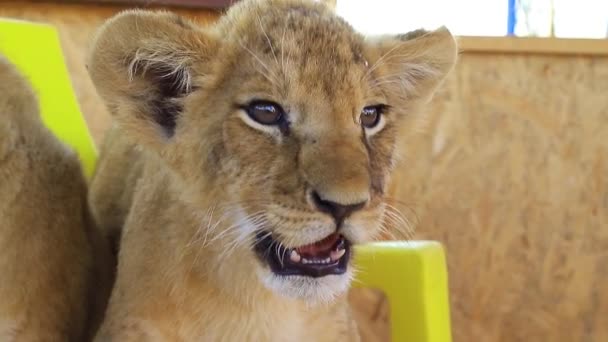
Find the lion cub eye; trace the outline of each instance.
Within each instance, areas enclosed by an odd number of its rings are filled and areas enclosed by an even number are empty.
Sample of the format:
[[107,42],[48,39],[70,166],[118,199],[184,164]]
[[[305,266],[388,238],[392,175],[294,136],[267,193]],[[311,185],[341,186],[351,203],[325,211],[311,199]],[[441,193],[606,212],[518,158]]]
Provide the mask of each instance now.
[[281,123],[284,119],[285,113],[281,106],[275,103],[268,101],[254,101],[244,107],[245,110],[249,116],[255,121],[261,124],[266,125],[277,125]]
[[380,122],[380,118],[384,111],[385,107],[384,105],[376,105],[364,107],[361,112],[360,119],[361,125],[367,128],[374,128]]

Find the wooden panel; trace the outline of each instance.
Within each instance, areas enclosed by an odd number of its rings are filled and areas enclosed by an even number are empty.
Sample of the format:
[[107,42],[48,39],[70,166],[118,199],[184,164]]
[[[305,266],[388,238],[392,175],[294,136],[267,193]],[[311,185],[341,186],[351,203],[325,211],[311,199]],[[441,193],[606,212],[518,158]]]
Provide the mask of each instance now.
[[454,341],[608,341],[608,188],[608,57],[562,57],[546,55],[465,54],[429,113],[426,133],[410,139],[409,154],[395,182],[394,196],[405,203],[417,203],[416,212],[419,218],[417,237],[440,240],[446,245],[450,276]]
[[608,56],[608,39],[572,39],[550,38],[520,37],[459,37],[459,44],[461,51],[472,53],[513,53],[536,54],[565,55],[601,55]]

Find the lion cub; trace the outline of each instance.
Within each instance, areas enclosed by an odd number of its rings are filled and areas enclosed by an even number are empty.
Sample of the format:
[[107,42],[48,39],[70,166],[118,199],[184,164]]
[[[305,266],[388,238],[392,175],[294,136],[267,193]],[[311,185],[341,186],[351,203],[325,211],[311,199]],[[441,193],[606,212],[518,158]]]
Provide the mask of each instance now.
[[34,342],[47,341],[72,341],[79,342],[89,340],[103,312],[104,297],[108,295],[108,279],[101,262],[105,253],[102,241],[93,226],[88,211],[86,184],[77,156],[57,140],[41,121],[34,93],[24,79],[8,61],[0,55],[0,341]]
[[445,27],[432,32],[419,30],[405,35],[363,37],[325,5],[311,0],[242,0],[214,25],[203,28],[167,12],[126,11],[104,23],[93,42],[88,65],[90,76],[114,118],[90,192],[95,217],[118,251],[117,279],[98,341],[354,341],[359,337],[345,297],[353,275],[352,246],[373,240],[380,234],[385,217],[387,185],[400,148],[400,137],[410,133],[421,107],[426,104],[455,63],[457,51],[453,37]]

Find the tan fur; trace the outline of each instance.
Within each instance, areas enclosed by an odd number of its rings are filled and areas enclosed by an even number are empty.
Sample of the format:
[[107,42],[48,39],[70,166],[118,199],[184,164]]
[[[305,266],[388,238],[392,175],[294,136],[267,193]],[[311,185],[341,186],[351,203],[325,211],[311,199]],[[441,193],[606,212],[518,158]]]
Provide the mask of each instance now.
[[[234,6],[214,27],[200,28],[172,14],[137,11],[124,12],[108,21],[100,30],[94,42],[88,66],[92,80],[115,118],[115,127],[108,133],[90,195],[99,224],[120,243],[117,279],[99,341],[356,341],[358,336],[344,295],[353,272],[338,276],[286,278],[274,276],[251,250],[255,232],[262,228],[280,236],[282,245],[294,247],[318,241],[337,229],[333,219],[315,209],[305,194],[312,188],[325,199],[344,204],[367,201],[366,206],[346,219],[339,231],[354,243],[364,243],[377,237],[387,219],[384,194],[398,150],[400,134],[407,134],[421,105],[425,104],[456,61],[455,41],[446,29],[400,36],[363,38],[323,4],[301,0],[245,0]],[[239,106],[257,97],[283,105],[291,122],[288,134],[248,122]],[[365,133],[357,120],[362,107],[381,103],[389,105],[382,131]],[[174,130],[170,117],[176,117]]]
[[36,97],[22,76],[0,55],[0,340],[21,342],[56,341],[89,341],[100,322],[109,292],[109,273],[102,263],[109,254],[93,224],[88,211],[86,183],[77,157],[74,152],[59,142],[43,124],[39,116]]

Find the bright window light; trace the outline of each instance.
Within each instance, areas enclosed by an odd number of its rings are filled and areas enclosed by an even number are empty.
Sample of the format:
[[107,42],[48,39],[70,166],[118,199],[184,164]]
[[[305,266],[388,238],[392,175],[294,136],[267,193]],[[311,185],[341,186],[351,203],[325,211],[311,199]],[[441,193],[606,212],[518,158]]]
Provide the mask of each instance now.
[[[509,0],[337,0],[337,12],[363,34],[389,34],[404,33],[418,28],[433,29],[445,24],[455,35],[472,36],[505,36],[508,30],[508,22]],[[572,38],[606,38],[608,34],[608,0],[515,0],[517,17],[514,31],[517,36],[549,36],[551,31],[551,18],[553,13],[554,32],[557,37]]]
[[501,36],[505,35],[507,30],[507,17],[508,5],[507,0],[426,0],[422,1],[394,0],[337,0],[337,13],[347,20],[359,31],[366,34],[392,34],[408,32],[419,28],[432,29],[445,25],[456,35],[468,35]]

